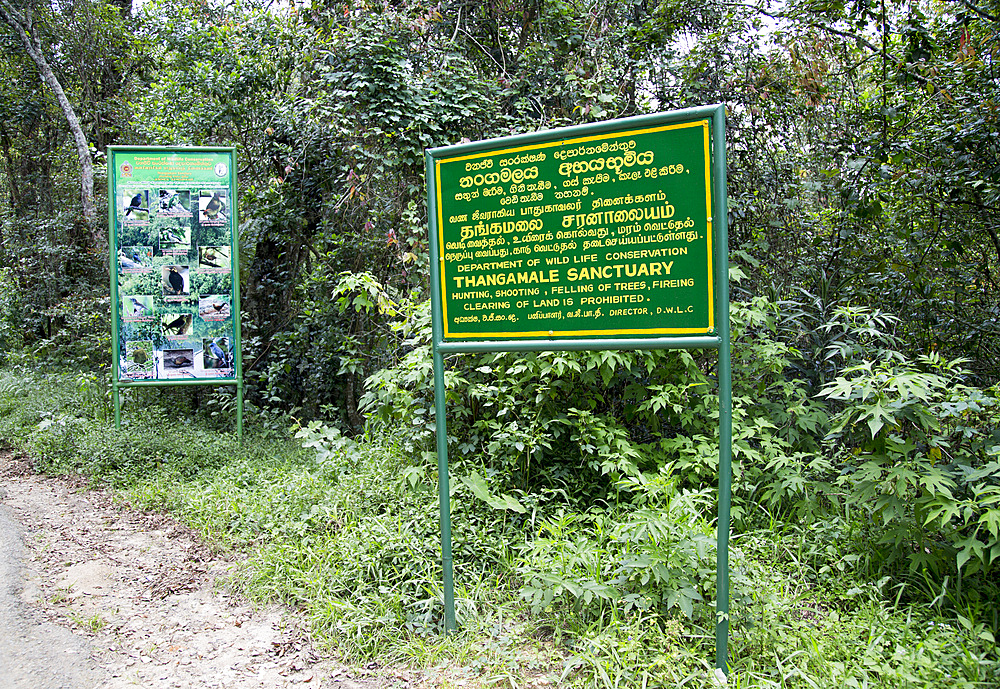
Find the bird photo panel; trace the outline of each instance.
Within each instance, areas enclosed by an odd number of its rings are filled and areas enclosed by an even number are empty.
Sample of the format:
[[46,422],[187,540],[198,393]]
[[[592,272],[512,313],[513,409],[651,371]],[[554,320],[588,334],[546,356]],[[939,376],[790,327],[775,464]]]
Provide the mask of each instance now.
[[159,228],[158,242],[162,256],[167,256],[171,255],[185,257],[189,254],[191,247],[192,228],[190,218],[167,218],[157,224]]
[[156,377],[156,366],[157,362],[152,340],[141,340],[139,341],[127,341],[125,350],[126,366],[130,378],[137,379],[151,379]]
[[169,349],[163,350],[161,356],[164,373],[166,378],[180,378],[187,377],[193,374],[195,359],[195,353],[193,349],[189,348],[181,349]]
[[[161,267],[163,297],[171,297],[186,296],[190,294],[190,284],[189,267],[185,265],[170,265]],[[171,299],[168,301],[175,301],[175,299]]]
[[153,297],[149,295],[143,295],[122,295],[122,311],[124,322],[150,322],[155,321]]
[[153,254],[152,247],[146,246],[125,246],[118,252],[119,271],[123,273],[138,272],[144,272],[150,270]]
[[199,254],[198,269],[204,273],[219,272],[228,272],[231,270],[230,247],[226,246],[202,246],[198,248]]
[[216,369],[226,369],[232,367],[231,354],[228,338],[223,337],[221,338],[211,338],[203,340],[202,354],[203,356],[203,366],[205,370]]
[[158,214],[162,216],[170,216],[174,215],[184,217],[190,217],[192,213],[191,204],[191,191],[187,189],[167,189],[161,188],[159,191]]
[[149,200],[150,194],[148,189],[142,189],[138,190],[120,191],[120,201],[119,206],[121,214],[121,222],[124,224],[146,224],[150,223]]
[[235,340],[234,285],[235,220],[231,153],[224,151],[142,150],[116,152],[108,173],[113,173],[110,212],[114,223],[112,265],[117,274],[111,278],[117,287],[118,377],[123,380],[236,377],[232,344]]
[[190,335],[192,331],[193,321],[192,314],[188,313],[174,313],[170,314],[164,314],[161,318],[164,337],[169,341],[182,341],[187,339]]
[[228,221],[228,190],[224,189],[204,189],[200,191],[199,200],[199,223],[202,225],[225,225]]
[[199,297],[198,315],[205,321],[223,321],[229,318],[231,312],[228,295],[208,295]]

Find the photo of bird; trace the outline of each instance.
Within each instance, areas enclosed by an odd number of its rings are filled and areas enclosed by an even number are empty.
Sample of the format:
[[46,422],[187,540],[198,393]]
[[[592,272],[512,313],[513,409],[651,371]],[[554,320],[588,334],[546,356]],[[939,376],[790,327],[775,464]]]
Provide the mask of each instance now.
[[219,219],[220,215],[224,214],[226,207],[225,203],[221,197],[221,193],[216,191],[203,207],[202,213],[205,218],[212,220]]
[[129,296],[132,308],[132,317],[145,315],[151,311],[149,307],[141,302],[134,296]]
[[188,293],[185,275],[188,270],[186,266],[165,266],[163,270],[163,284],[164,294],[169,295],[179,295]]
[[204,246],[199,248],[199,267],[219,268],[224,269],[229,268],[229,248],[224,246],[214,247],[208,247]]
[[119,252],[119,263],[122,269],[138,269],[144,267],[138,257],[138,256],[129,257]]
[[228,350],[228,338],[223,337],[221,338],[208,338],[202,340],[203,346],[202,352],[203,356],[203,365],[205,369],[220,369],[232,367],[232,355]]
[[143,246],[123,246],[119,248],[118,255],[119,266],[123,270],[131,270],[135,271],[149,268],[152,256],[152,248]]
[[[164,317],[163,329],[165,334],[169,335],[171,334],[181,336],[185,335],[190,330],[192,323],[192,318],[191,314],[180,314],[178,315],[172,314]],[[177,316],[168,322],[166,318],[171,318],[171,316]]]
[[156,363],[152,353],[153,351],[153,345],[152,341],[146,340],[126,341],[126,350],[127,354],[125,362],[125,368],[127,373],[134,374],[142,372],[151,373]]
[[229,317],[230,313],[229,303],[225,299],[225,297],[217,295],[208,295],[199,299],[199,315],[208,320],[221,320]]
[[185,355],[177,355],[172,357],[165,357],[164,361],[166,366],[174,368],[180,368],[190,366],[194,361]]
[[175,190],[167,189],[161,189],[159,192],[159,207],[162,212],[171,212],[179,203],[179,198]]
[[213,356],[219,363],[221,367],[228,367],[228,356],[213,339],[209,343],[210,350]]
[[144,192],[139,192],[132,197],[129,203],[125,208],[124,215],[127,218],[131,213],[135,212],[146,211],[142,208]]
[[166,189],[159,189],[159,210],[161,214],[168,215],[186,215],[190,213],[190,191],[186,190]]
[[191,367],[194,363],[194,350],[190,349],[179,349],[175,350],[165,350],[163,353],[163,362],[164,368],[178,369]]
[[167,242],[177,244],[186,244],[184,237],[170,230],[163,228],[160,234],[160,242]]
[[168,279],[170,285],[174,292],[179,294],[183,291],[184,285],[183,277],[178,272],[175,268],[169,268]]

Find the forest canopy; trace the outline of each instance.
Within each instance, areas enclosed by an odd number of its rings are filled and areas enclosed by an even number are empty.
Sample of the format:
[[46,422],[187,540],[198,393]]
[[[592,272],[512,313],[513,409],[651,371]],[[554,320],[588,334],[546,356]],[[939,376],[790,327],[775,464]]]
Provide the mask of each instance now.
[[427,283],[423,151],[426,147],[709,103],[724,102],[728,110],[731,248],[745,275],[740,294],[786,302],[788,333],[813,384],[824,381],[824,342],[814,336],[838,306],[863,306],[897,317],[889,331],[911,356],[934,351],[969,359],[968,368],[985,384],[997,380],[998,258],[996,12],[974,3],[687,3],[683,2],[351,3],[284,6],[251,3],[153,2],[138,7],[87,0],[49,5],[5,3],[8,78],[2,86],[4,264],[14,267],[22,303],[10,325],[34,349],[57,337],[96,355],[86,341],[99,335],[79,318],[84,311],[100,315],[102,221],[85,218],[76,195],[81,169],[70,127],[52,92],[26,76],[39,73],[18,42],[18,26],[26,25],[72,103],[97,165],[96,195],[104,194],[103,150],[108,144],[237,145],[240,161],[249,366],[258,399],[275,396],[312,414],[330,404],[355,426],[363,379],[391,362],[397,347],[384,314],[342,309],[328,298],[344,274],[369,276],[395,303],[418,304]]

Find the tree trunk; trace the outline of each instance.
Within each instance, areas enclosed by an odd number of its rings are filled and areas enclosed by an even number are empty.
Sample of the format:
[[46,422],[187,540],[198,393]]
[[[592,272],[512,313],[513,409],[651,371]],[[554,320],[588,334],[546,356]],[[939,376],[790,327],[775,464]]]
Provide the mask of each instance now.
[[355,387],[357,380],[356,374],[352,372],[348,374],[345,386],[345,405],[350,425],[355,433],[361,432],[364,428],[365,419],[359,410],[355,393]]
[[33,30],[30,8],[21,13],[7,0],[0,0],[0,16],[16,33],[24,49],[35,63],[43,79],[55,96],[65,116],[75,142],[80,168],[80,198],[82,219],[90,233],[96,246],[100,238],[97,233],[94,197],[93,163],[87,139],[79,119],[55,74],[44,54],[40,40]]
[[0,147],[3,151],[4,160],[7,171],[7,175],[10,195],[10,206],[18,215],[21,211],[22,197],[19,187],[18,175],[11,151],[11,142],[5,126],[0,122]]

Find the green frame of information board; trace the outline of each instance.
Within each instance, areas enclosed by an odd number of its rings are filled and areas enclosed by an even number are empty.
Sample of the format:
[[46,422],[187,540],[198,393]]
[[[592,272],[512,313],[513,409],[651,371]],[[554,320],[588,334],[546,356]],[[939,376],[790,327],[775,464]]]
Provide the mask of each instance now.
[[719,351],[720,452],[717,536],[716,666],[726,671],[728,659],[729,577],[728,551],[731,497],[732,398],[729,314],[727,197],[724,105],[707,106],[426,150],[436,426],[446,630],[455,628],[444,369],[446,353],[532,351],[675,349],[715,348]]
[[108,146],[108,210],[112,343],[112,390],[116,429],[121,427],[121,389],[157,386],[235,385],[237,394],[236,417],[237,434],[242,437],[243,414],[236,148],[230,147],[186,147]]

